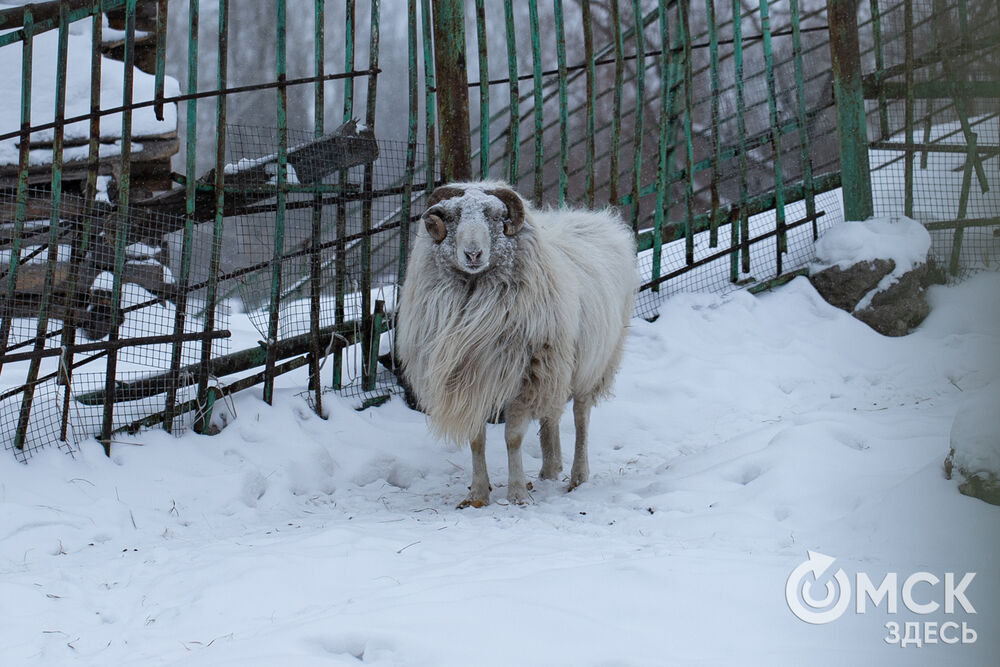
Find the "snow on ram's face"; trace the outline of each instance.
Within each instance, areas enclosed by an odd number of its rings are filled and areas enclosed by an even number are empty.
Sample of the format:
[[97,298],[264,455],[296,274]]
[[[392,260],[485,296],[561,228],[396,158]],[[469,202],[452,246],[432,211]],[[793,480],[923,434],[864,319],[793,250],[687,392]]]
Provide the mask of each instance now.
[[471,275],[478,274],[495,267],[509,265],[513,254],[514,241],[503,233],[506,208],[499,198],[476,187],[464,187],[464,195],[443,200],[429,209],[426,213],[436,215],[444,222],[447,232],[445,238],[437,246],[435,251],[439,265],[449,266]]

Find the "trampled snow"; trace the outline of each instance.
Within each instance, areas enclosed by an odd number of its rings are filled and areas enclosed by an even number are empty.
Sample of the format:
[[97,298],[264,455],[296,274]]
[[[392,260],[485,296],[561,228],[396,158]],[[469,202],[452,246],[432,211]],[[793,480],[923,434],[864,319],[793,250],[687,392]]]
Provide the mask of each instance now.
[[[455,510],[470,479],[469,453],[431,439],[422,416],[397,401],[358,413],[349,401],[327,394],[328,421],[314,416],[300,395],[306,380],[299,372],[281,377],[273,408],[261,402],[258,388],[236,396],[229,425],[219,435],[174,437],[152,430],[114,443],[110,459],[91,440],[73,457],[49,447],[24,465],[0,456],[0,595],[5,613],[0,630],[4,665],[632,665],[991,664],[1000,650],[1000,508],[963,496],[941,470],[954,418],[966,405],[998,395],[1000,373],[1000,275],[986,272],[958,286],[932,288],[930,317],[909,337],[885,338],[823,301],[801,277],[771,294],[681,294],[668,298],[656,323],[633,320],[615,398],[595,408],[591,422],[591,481],[568,494],[563,483],[534,482],[534,503],[519,508],[505,504],[506,459],[500,425],[488,428],[487,453],[494,503],[481,510]],[[942,606],[926,616],[909,611],[897,591],[898,613],[887,614],[885,602],[859,615],[853,603],[831,623],[811,626],[792,615],[784,595],[789,574],[807,559],[807,550],[831,556],[853,584],[862,572],[877,584],[887,574],[933,573],[942,583],[916,585],[912,598]],[[900,647],[886,643],[886,622],[964,623],[977,633],[977,642]],[[944,611],[944,578],[976,572],[964,593],[977,613]],[[524,446],[529,477],[541,466],[538,437],[531,432]],[[567,471],[572,444],[572,419],[565,414],[561,426]],[[234,315],[237,336],[255,336],[250,322]]]

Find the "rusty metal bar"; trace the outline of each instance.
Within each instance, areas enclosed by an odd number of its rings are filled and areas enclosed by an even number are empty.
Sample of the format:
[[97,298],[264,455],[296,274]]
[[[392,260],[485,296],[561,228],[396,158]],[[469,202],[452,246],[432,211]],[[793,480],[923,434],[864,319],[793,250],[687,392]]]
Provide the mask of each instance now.
[[[130,207],[131,177],[132,111],[128,104],[132,101],[133,95],[135,48],[135,12],[136,0],[127,0],[125,9],[126,15],[123,79],[123,104],[127,106],[122,116],[122,128],[118,219],[114,231],[115,244],[114,277],[112,286],[109,342],[116,343],[119,337],[122,279],[129,228],[131,224]],[[104,405],[100,440],[106,455],[110,456],[114,404],[107,400]],[[113,347],[108,353],[105,380],[106,392],[110,393],[115,385],[117,368],[117,350]]]
[[[48,253],[40,306],[37,318],[35,352],[39,352],[45,349],[45,335],[48,329],[50,300],[52,296],[55,268],[58,261],[59,228],[61,209],[64,132],[63,120],[65,116],[66,94],[66,67],[68,52],[69,23],[66,19],[66,9],[64,5],[60,10],[60,16],[56,60],[56,83],[54,117],[56,123],[52,147],[51,208],[49,224]],[[35,384],[39,373],[40,358],[35,357],[30,360],[15,435],[14,446],[21,450],[26,446],[28,425],[34,396]]]
[[[862,82],[857,20],[857,0],[827,0],[827,12],[830,28],[830,48],[837,116],[837,129],[843,185],[843,196],[846,218],[852,220],[863,220],[873,215],[873,207],[865,111],[862,93]],[[906,0],[906,6],[910,7],[910,0]]]
[[433,26],[436,105],[439,131],[441,170],[445,181],[467,180],[471,178],[471,155],[469,127],[468,86],[466,67],[464,1],[460,0],[439,0],[434,3]]
[[[197,101],[191,101],[186,104],[185,163],[185,218],[182,235],[179,283],[182,294],[186,292],[190,279],[190,273],[194,224],[196,193]],[[189,93],[196,92],[198,87],[199,30],[200,10],[200,0],[189,0],[188,11],[189,16],[188,35],[187,88]],[[170,368],[176,373],[181,366],[184,347],[180,337],[185,331],[187,316],[187,294],[175,301],[173,328],[175,339],[171,347]],[[167,387],[164,409],[165,417],[163,424],[165,430],[171,433],[173,426],[172,413],[175,405],[177,388],[174,382]]]

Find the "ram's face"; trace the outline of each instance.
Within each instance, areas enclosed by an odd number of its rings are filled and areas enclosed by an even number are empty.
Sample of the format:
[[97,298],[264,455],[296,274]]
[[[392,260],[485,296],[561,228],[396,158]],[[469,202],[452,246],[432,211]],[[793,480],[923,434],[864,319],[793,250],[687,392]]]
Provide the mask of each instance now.
[[519,196],[510,189],[499,187],[479,187],[464,185],[446,185],[436,189],[429,198],[429,205],[422,218],[427,232],[435,245],[434,251],[438,261],[467,274],[478,274],[496,265],[510,261],[515,243],[513,238],[519,231],[524,219],[524,206]]

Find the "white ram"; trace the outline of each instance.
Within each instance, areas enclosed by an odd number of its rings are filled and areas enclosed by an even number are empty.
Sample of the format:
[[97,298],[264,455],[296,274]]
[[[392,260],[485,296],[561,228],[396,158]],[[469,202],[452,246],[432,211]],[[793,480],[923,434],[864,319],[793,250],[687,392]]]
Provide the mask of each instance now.
[[558,424],[567,399],[574,399],[575,453],[568,486],[571,490],[588,479],[587,434],[590,407],[608,393],[619,364],[637,283],[634,236],[615,212],[573,209],[534,210],[505,183],[486,181],[445,185],[431,193],[409,260],[397,315],[396,343],[404,374],[435,433],[458,442],[471,441],[474,475],[468,496],[458,507],[488,505],[491,490],[484,456],[486,422],[504,413],[508,460],[508,500],[519,505],[529,500],[519,448],[529,420],[539,419],[542,456],[540,479],[557,479],[562,469]]

